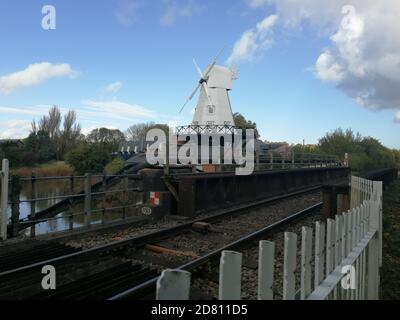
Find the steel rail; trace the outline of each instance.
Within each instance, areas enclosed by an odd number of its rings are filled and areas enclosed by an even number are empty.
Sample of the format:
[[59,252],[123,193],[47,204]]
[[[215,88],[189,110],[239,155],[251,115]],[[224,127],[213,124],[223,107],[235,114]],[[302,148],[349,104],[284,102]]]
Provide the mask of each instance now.
[[195,219],[179,225],[138,236],[128,239],[122,240],[107,244],[84,250],[74,253],[39,262],[3,272],[0,273],[0,278],[6,276],[44,266],[67,261],[85,256],[95,255],[101,253],[111,251],[120,250],[126,247],[139,247],[151,242],[162,240],[178,233],[185,229],[191,228],[192,224],[198,222],[212,222],[219,219],[256,207],[303,194],[322,188],[318,186],[278,196],[241,205],[220,210],[215,214],[211,216]]
[[[233,250],[250,244],[267,233],[284,226],[293,221],[311,214],[315,210],[321,208],[323,203],[321,202],[310,207],[300,211],[283,219],[247,235],[237,240],[217,249],[210,252],[198,258],[176,268],[178,270],[182,270],[189,271],[197,268],[212,260],[218,259],[222,251],[229,250]],[[139,293],[143,290],[149,289],[153,286],[155,286],[159,276],[156,277],[117,295],[110,298],[107,300],[118,300],[126,298]]]

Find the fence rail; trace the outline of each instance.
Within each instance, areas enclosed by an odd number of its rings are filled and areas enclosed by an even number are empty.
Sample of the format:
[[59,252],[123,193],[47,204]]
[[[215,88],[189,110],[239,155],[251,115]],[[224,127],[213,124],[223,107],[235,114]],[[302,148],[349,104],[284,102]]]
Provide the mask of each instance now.
[[[379,269],[381,265],[382,235],[382,182],[370,181],[360,178],[353,177],[351,183],[352,209],[332,219],[328,219],[326,223],[316,222],[314,230],[308,227],[303,227],[301,235],[301,265],[297,265],[298,236],[294,233],[286,232],[284,238],[283,292],[282,299],[287,300],[325,300],[329,299],[338,300],[362,300],[366,299],[373,300],[379,299]],[[219,300],[241,299],[242,259],[242,254],[234,251],[225,251],[221,254],[219,277]],[[267,241],[259,241],[259,256],[258,279],[253,280],[258,283],[258,300],[274,300],[275,248],[275,243]],[[190,298],[190,272],[178,270],[164,270],[158,280],[156,298],[161,300],[166,299],[175,299],[182,300]],[[296,276],[300,278],[300,288],[296,288]]]
[[276,169],[284,169],[310,167],[328,167],[337,166],[340,164],[339,160],[336,156],[319,154],[297,153],[291,152],[287,154],[282,154],[271,151],[259,154],[257,152],[255,157],[256,165],[256,170],[264,169],[266,168],[271,170]]
[[[23,177],[11,176],[9,172],[9,164],[7,158],[2,161],[1,175],[1,200],[0,223],[0,239],[7,240],[7,233],[16,236],[19,231],[30,227],[31,238],[36,236],[36,225],[44,222],[55,221],[61,219],[67,219],[68,229],[74,230],[74,218],[80,216],[84,216],[84,225],[89,228],[92,223],[92,214],[101,213],[100,221],[103,225],[105,222],[105,213],[112,211],[122,211],[122,219],[126,219],[127,209],[141,207],[136,203],[130,203],[128,193],[135,192],[141,192],[141,188],[129,186],[128,180],[141,180],[140,174],[97,175],[87,174],[80,176],[36,177],[34,173],[29,177]],[[63,180],[67,183],[65,186],[69,191],[65,194],[58,194],[53,196],[43,197],[37,196],[38,187],[37,183],[41,182],[46,183],[52,181],[61,181]],[[40,215],[36,211],[36,204],[43,201],[50,201],[56,203],[41,211],[51,210],[55,213]],[[121,195],[119,203],[109,205],[106,200],[106,195],[118,194]],[[30,208],[30,213],[25,218],[20,219],[21,204],[27,203]],[[107,181],[110,179],[117,179],[121,186],[116,189],[108,189]],[[27,199],[21,198],[22,185],[29,187],[27,190]],[[83,189],[78,192],[73,191],[80,180],[79,187]],[[83,211],[74,205],[79,203],[83,203]],[[58,203],[67,201],[67,205],[59,208]],[[8,217],[7,209],[11,206],[11,215]],[[99,182],[92,184],[94,179]],[[60,213],[65,213],[61,217]],[[54,206],[54,210],[50,208]]]
[[9,168],[9,162],[6,158],[2,160],[2,165],[0,173],[1,186],[0,209],[0,239],[5,240],[7,239],[7,226],[8,218],[7,220],[8,190]]

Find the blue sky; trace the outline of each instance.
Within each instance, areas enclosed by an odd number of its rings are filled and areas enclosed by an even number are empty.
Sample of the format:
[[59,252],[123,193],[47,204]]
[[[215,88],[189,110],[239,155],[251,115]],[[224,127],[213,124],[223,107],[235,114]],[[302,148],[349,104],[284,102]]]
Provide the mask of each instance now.
[[[1,0],[0,6],[0,137],[27,135],[31,119],[39,119],[51,105],[59,105],[63,110],[75,109],[84,132],[97,127],[106,126],[125,130],[132,124],[148,121],[183,125],[191,123],[194,98],[181,115],[179,110],[195,86],[198,76],[192,61],[193,57],[204,68],[222,46],[227,46],[218,62],[235,61],[240,74],[230,95],[233,110],[256,122],[264,140],[315,143],[320,136],[339,127],[351,128],[367,136],[376,137],[389,147],[400,148],[400,116],[400,98],[391,94],[383,95],[386,83],[398,85],[396,74],[391,78],[383,73],[382,64],[371,66],[369,55],[374,52],[371,39],[366,37],[369,24],[369,7],[353,0],[358,14],[352,17],[352,28],[341,30],[340,21],[343,17],[341,0],[317,19],[312,13],[320,11],[317,4],[310,6],[313,1],[305,1],[302,10],[308,12],[307,18],[296,16],[295,10],[273,0],[202,1],[192,0],[98,0],[43,1]],[[56,10],[56,30],[44,30],[41,25],[44,16],[41,12],[44,5],[53,5]],[[360,43],[361,52],[348,44]],[[378,58],[388,62],[385,50]],[[400,52],[395,45],[390,57]],[[271,24],[262,24],[269,16]]]

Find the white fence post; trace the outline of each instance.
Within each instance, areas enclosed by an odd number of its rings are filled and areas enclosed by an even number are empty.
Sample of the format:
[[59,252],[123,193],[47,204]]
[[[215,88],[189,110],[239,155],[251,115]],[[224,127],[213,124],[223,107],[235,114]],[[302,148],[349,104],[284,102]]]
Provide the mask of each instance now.
[[3,159],[2,161],[1,178],[1,186],[0,209],[1,209],[0,216],[0,238],[3,240],[7,240],[7,227],[8,217],[7,213],[8,201],[8,190],[9,168],[9,163],[8,159]]
[[191,276],[190,272],[185,271],[181,270],[173,270],[169,269],[163,271],[161,275],[157,281],[156,296],[156,300],[189,300],[190,294],[190,278]]
[[324,267],[325,263],[324,257],[325,257],[324,253],[325,243],[325,224],[320,222],[316,222],[315,243],[315,261],[314,284],[314,288],[318,287],[323,280],[324,278]]
[[303,227],[302,230],[301,258],[301,300],[305,300],[311,292],[312,271],[311,267],[312,253],[312,249],[313,229],[309,227]]
[[[341,215],[336,215],[335,220],[335,248],[334,269],[339,265],[341,264],[342,258],[342,226],[343,216]],[[338,292],[340,296],[340,289],[339,292],[335,287],[334,296],[335,301],[338,297]]]
[[[365,286],[366,276],[365,278],[366,270],[366,251],[364,250],[362,254],[361,261],[361,276],[360,280],[361,286],[361,290],[360,295],[361,293],[361,299],[365,300],[365,290],[366,284]],[[362,234],[361,238],[363,239],[365,237],[366,233],[366,216],[370,201],[366,201],[362,211],[362,213],[361,220],[362,218],[361,227],[361,234]]]
[[242,254],[237,252],[231,251],[223,251],[221,255],[220,263],[219,286],[219,300],[241,300],[241,284]]
[[335,233],[335,221],[331,219],[327,219],[327,232],[326,259],[326,276],[327,276],[333,271],[334,263],[334,253]]
[[383,183],[380,181],[374,181],[375,185],[377,197],[378,213],[378,237],[379,241],[378,245],[379,255],[379,265],[381,268],[382,264],[382,230],[383,232],[382,225],[382,213],[383,205],[382,201],[383,189]]
[[295,300],[295,296],[296,292],[295,287],[296,282],[295,275],[296,266],[297,240],[297,235],[289,232],[285,232],[284,239],[284,263],[283,286],[283,300]]
[[[373,182],[373,188],[368,180],[353,176],[354,188],[354,200],[357,205],[349,211],[340,215],[336,215],[335,220],[327,219],[327,225],[316,221],[315,228],[315,236],[314,291],[312,291],[312,267],[313,229],[309,227],[302,227],[301,253],[300,296],[301,300],[344,299],[379,299],[379,258],[381,253],[382,195],[382,184]],[[242,254],[234,251],[223,251],[220,259],[219,290],[219,300],[241,300]],[[271,300],[275,297],[273,293],[275,254],[275,243],[268,241],[259,241],[258,279],[258,300]],[[190,293],[190,273],[176,270],[165,270],[157,282],[157,300],[174,299],[189,299]],[[283,295],[283,300],[296,300],[297,240],[297,235],[287,231],[284,236]],[[343,279],[343,266],[351,266],[350,275],[356,276],[351,281],[352,286],[347,289],[340,287]]]
[[274,279],[274,267],[275,245],[273,242],[267,241],[259,241],[259,251],[258,274],[258,300],[273,300],[273,292],[272,288]]
[[[345,259],[347,256],[347,251],[348,235],[348,231],[347,233],[348,227],[348,214],[346,211],[342,216],[341,235],[341,249],[340,247],[341,253],[341,260]],[[346,299],[347,290],[346,290],[341,287],[340,292],[340,297],[341,301]]]
[[379,296],[378,294],[379,288],[379,247],[378,249],[379,241],[377,235],[375,235],[368,245],[368,255],[367,288],[367,300],[377,300]]
[[334,269],[334,266],[335,248],[334,249],[335,241],[335,220],[329,219],[327,221],[327,228],[326,249],[326,276],[327,278]]

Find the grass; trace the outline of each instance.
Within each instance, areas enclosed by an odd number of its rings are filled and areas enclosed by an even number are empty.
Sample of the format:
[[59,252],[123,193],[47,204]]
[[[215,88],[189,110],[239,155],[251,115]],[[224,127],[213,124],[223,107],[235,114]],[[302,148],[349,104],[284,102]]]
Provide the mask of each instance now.
[[16,168],[11,170],[12,174],[17,175],[21,177],[26,177],[31,176],[33,172],[37,176],[43,177],[58,176],[66,176],[74,174],[74,171],[69,165],[62,161],[56,161],[29,167],[24,167]]
[[388,300],[396,300],[400,299],[400,180],[396,180],[394,184],[389,187],[384,193],[383,198],[383,264],[381,272],[381,299]]

